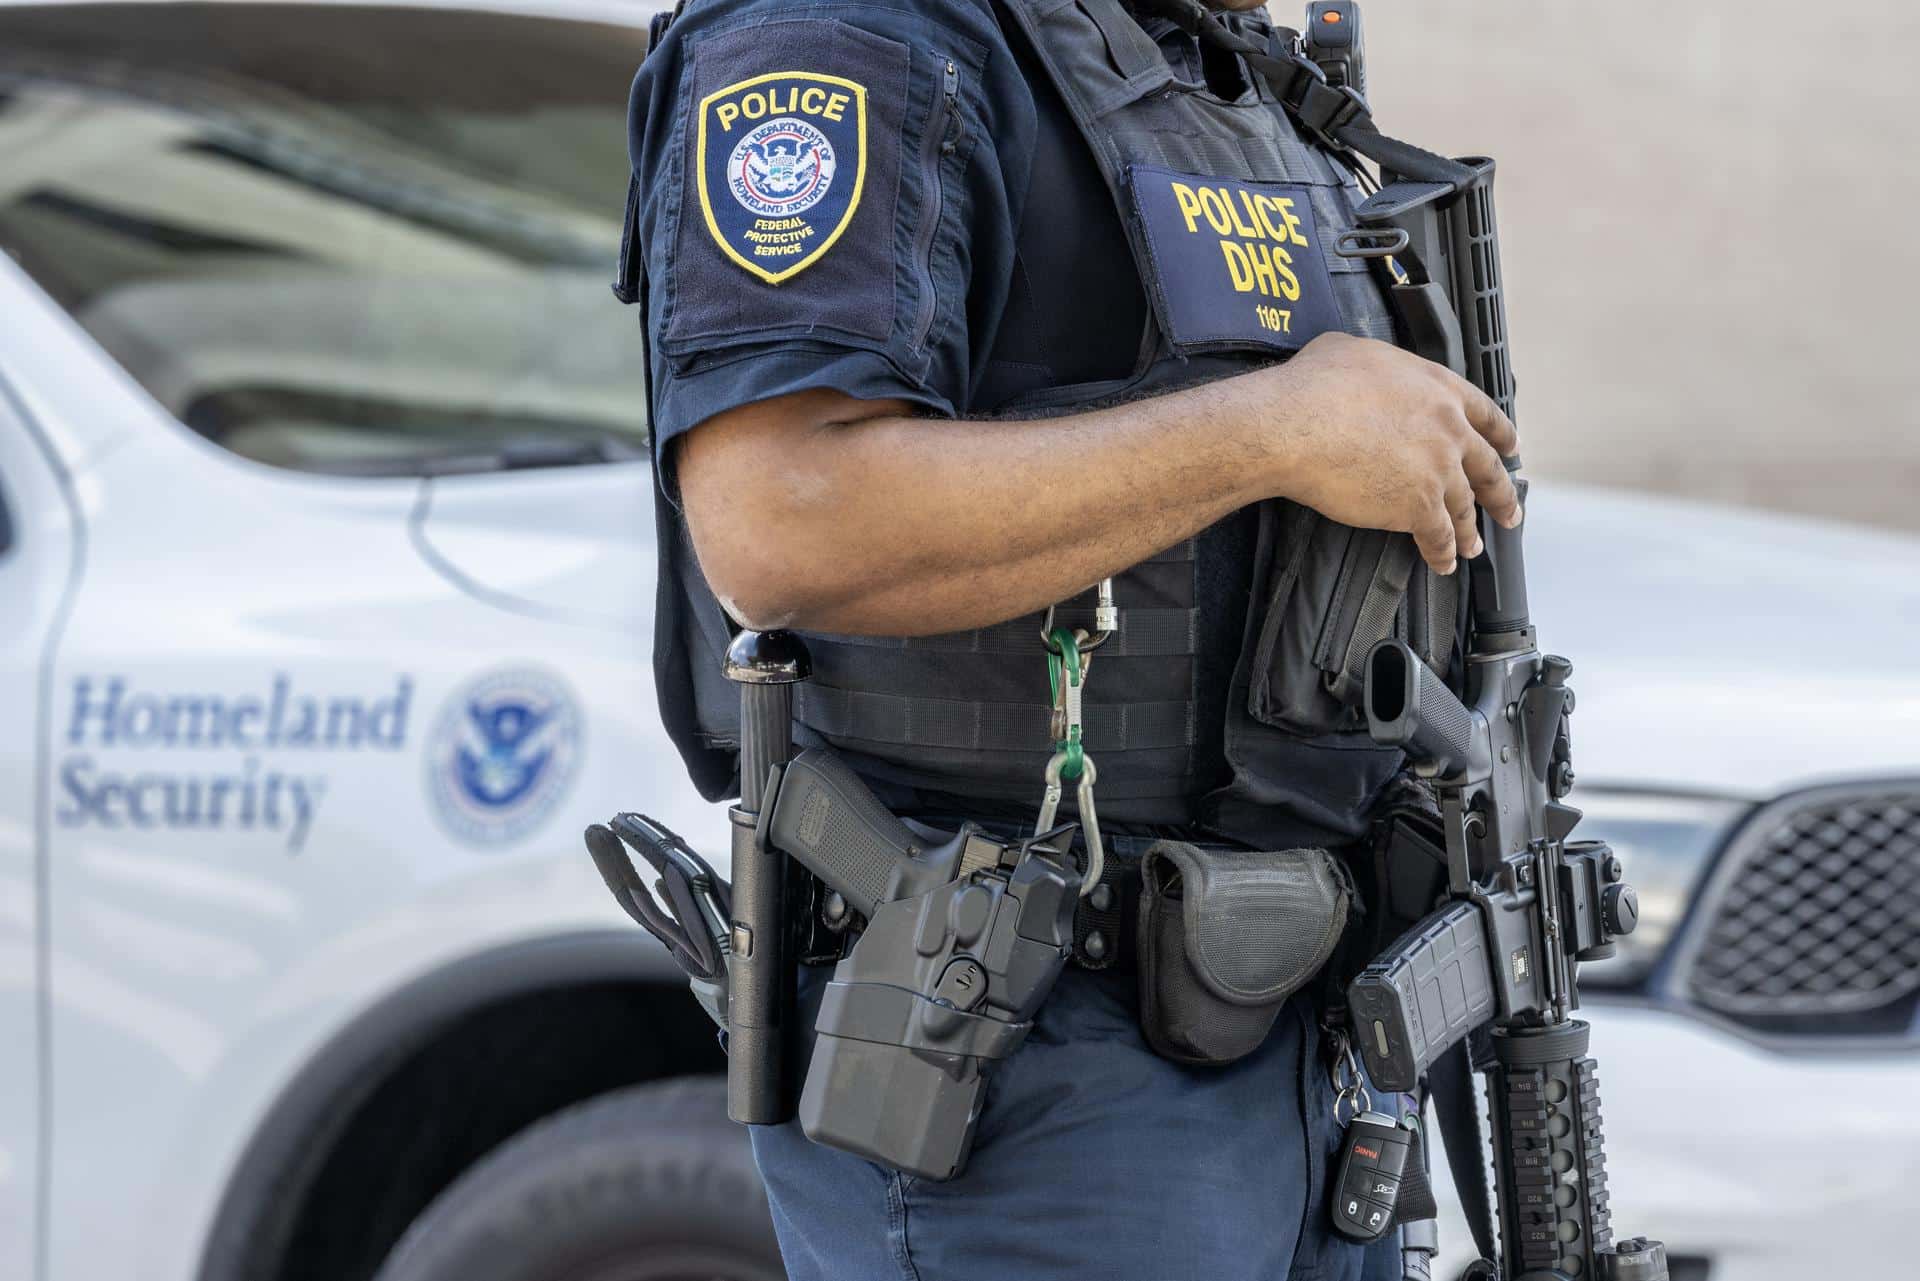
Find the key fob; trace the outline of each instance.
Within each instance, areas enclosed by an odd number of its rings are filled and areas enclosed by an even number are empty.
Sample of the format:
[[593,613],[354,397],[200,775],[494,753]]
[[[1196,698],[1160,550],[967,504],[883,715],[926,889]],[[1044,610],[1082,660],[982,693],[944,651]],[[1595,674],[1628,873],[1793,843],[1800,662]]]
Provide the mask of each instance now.
[[1356,1242],[1371,1243],[1383,1237],[1393,1226],[1396,1202],[1412,1143],[1412,1133],[1391,1116],[1370,1111],[1357,1115],[1347,1128],[1343,1148],[1334,1180],[1331,1205],[1334,1227],[1340,1234]]

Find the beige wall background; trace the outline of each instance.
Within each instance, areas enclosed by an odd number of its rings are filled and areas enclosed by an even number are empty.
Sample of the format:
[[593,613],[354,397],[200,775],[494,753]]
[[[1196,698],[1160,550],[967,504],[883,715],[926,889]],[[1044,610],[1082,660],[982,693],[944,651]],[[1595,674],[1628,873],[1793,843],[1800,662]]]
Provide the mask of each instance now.
[[[1920,5],[1910,0],[1856,0],[1849,5],[1771,0],[1365,0],[1373,106],[1385,129],[1442,151],[1494,155],[1501,165],[1498,191],[1526,459],[1536,473],[1920,530],[1920,69]],[[1275,16],[1297,24],[1303,7],[1280,0]]]

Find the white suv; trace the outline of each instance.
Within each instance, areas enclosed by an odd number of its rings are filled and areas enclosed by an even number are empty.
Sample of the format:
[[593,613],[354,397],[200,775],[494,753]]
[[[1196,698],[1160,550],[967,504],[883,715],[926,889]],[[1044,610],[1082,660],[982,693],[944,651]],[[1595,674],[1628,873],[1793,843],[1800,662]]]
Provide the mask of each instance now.
[[695,796],[658,721],[650,673],[653,523],[635,324],[608,293],[625,181],[624,98],[645,34],[634,26],[485,13],[304,6],[0,7],[0,494],[8,529],[0,579],[0,1278],[69,1280],[366,1278],[456,1175],[533,1125],[473,1194],[567,1167],[571,1193],[502,1245],[453,1198],[411,1245],[407,1276],[485,1276],[456,1256],[480,1248],[500,1267],[564,1268],[569,1252],[613,1246],[646,1277],[773,1277],[779,1266],[740,1131],[724,1120],[717,1039],[661,952],[616,910],[579,840],[586,823],[641,805],[706,849],[723,850],[724,815]]
[[[653,528],[635,322],[608,295],[625,171],[623,104],[650,4],[464,8],[231,4],[0,6],[0,834],[0,1277],[52,1281],[417,1281],[778,1276],[762,1199],[714,1089],[721,1059],[712,1030],[657,949],[615,910],[578,842],[585,823],[643,807],[713,854],[724,851],[724,816],[694,796],[657,719],[650,672]],[[1916,1012],[1920,999],[1920,553],[1907,541],[1544,485],[1537,490],[1529,552],[1544,636],[1577,660],[1575,739],[1591,835],[1614,838],[1643,892],[1645,923],[1618,964],[1590,980],[1620,1225],[1667,1238],[1686,1277],[1886,1276],[1900,1264],[1916,1171]]]

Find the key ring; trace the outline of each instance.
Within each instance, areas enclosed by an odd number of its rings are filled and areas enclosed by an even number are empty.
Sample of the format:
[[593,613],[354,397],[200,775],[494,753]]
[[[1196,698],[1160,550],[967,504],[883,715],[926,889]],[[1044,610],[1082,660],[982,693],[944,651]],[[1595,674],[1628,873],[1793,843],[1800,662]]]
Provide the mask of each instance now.
[[[1362,1113],[1371,1110],[1372,1098],[1351,1042],[1343,1032],[1334,1032],[1334,1038],[1338,1046],[1329,1070],[1330,1080],[1336,1095],[1332,1111],[1337,1125],[1345,1126]],[[1350,1114],[1343,1119],[1341,1113],[1343,1105],[1351,1108]]]
[[[1336,1096],[1332,1111],[1333,1118],[1338,1126],[1345,1127],[1362,1114],[1372,1110],[1372,1099],[1370,1093],[1364,1085],[1357,1083],[1347,1089],[1341,1090]],[[1346,1117],[1342,1116],[1343,1104],[1350,1109]]]

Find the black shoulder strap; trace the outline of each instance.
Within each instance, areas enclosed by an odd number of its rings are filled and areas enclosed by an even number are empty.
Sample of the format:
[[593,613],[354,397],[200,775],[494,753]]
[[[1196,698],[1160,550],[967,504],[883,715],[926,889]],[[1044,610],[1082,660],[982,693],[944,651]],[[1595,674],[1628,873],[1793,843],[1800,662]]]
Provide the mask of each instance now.
[[1486,1175],[1487,1156],[1482,1138],[1468,1042],[1463,1040],[1444,1053],[1430,1069],[1428,1083],[1456,1192],[1481,1258],[1495,1260],[1493,1214]]
[[630,176],[627,192],[616,273],[611,289],[616,298],[623,304],[634,305],[642,302],[645,296],[643,256],[638,245],[639,187],[637,177]]
[[1273,47],[1260,45],[1229,28],[1221,17],[1197,0],[1134,0],[1141,10],[1162,16],[1206,44],[1237,55],[1266,80],[1286,110],[1303,127],[1332,149],[1355,152],[1401,178],[1463,187],[1472,177],[1472,171],[1460,163],[1380,133],[1365,99],[1351,87],[1330,85],[1323,69],[1297,51],[1298,33],[1282,28]]

